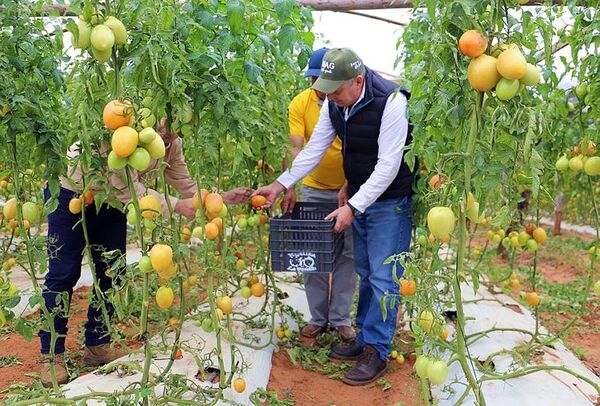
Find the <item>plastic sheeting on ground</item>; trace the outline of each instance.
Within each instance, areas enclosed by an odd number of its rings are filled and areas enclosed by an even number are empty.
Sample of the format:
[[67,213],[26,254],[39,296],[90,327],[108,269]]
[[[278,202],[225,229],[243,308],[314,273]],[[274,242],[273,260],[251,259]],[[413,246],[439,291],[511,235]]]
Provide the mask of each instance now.
[[[246,381],[247,387],[243,393],[237,393],[230,388],[224,389],[224,397],[229,401],[244,405],[250,405],[249,395],[258,388],[266,388],[268,383],[271,369],[271,357],[275,346],[269,345],[257,350],[237,344],[237,348],[241,351],[244,361],[248,364],[248,368],[242,376]],[[130,384],[141,380],[141,373],[136,373],[130,376],[118,377],[117,372],[105,375],[99,375],[92,373],[81,377],[64,386],[66,397],[72,397],[94,391],[107,392],[118,392]],[[215,332],[207,333],[188,320],[183,324],[181,340],[188,347],[197,349],[196,356],[203,358],[216,348],[217,342]],[[184,351],[182,359],[175,361],[173,366],[169,373],[182,375],[199,386],[215,388],[219,385],[201,381],[196,378],[199,368],[190,352]],[[279,288],[288,294],[287,299],[282,299],[282,303],[288,305],[306,315],[309,313],[304,291],[296,284],[283,282],[278,284]],[[239,322],[233,322],[233,330],[237,340],[244,340],[244,336],[252,336],[251,345],[260,346],[269,342],[269,329],[248,329],[246,325]],[[260,311],[265,299],[252,297],[248,300],[244,299],[239,296],[234,296],[233,300],[235,309],[246,314],[253,314]],[[160,375],[168,363],[169,353],[156,354],[152,362],[151,373]],[[231,360],[230,343],[224,338],[222,344],[222,355],[227,375]],[[137,361],[141,367],[144,361],[143,355],[137,354],[124,357],[120,361]],[[158,385],[155,389],[157,395],[164,393],[165,388]],[[218,367],[217,359],[214,355],[211,359],[211,366]],[[88,401],[86,405],[101,405],[102,401]],[[292,320],[285,320],[291,328],[297,329]],[[168,340],[173,340],[173,334],[169,334]],[[276,323],[280,324],[281,320],[276,316]],[[228,402],[220,402],[217,404],[231,404]],[[189,393],[182,398],[190,398]]]
[[[510,405],[529,406],[546,405],[575,406],[597,404],[598,395],[592,386],[563,371],[550,370],[538,372],[504,381],[500,380],[484,381],[481,387],[488,405],[499,406]],[[466,322],[465,332],[467,336],[494,328],[520,329],[531,332],[535,331],[535,319],[532,313],[507,295],[490,292],[483,286],[475,294],[472,287],[464,285],[462,289]],[[531,335],[515,331],[495,331],[468,345],[469,353],[473,359],[484,361],[492,354],[496,354],[500,351],[516,349],[530,341]],[[543,347],[543,351],[531,357],[536,360],[537,365],[564,366],[600,385],[600,379],[582,364],[577,357],[558,340],[552,347]],[[432,385],[432,395],[438,400],[440,405],[455,405],[465,390],[466,379],[459,364],[455,362],[449,367],[449,376],[445,387]],[[492,357],[496,372],[503,373],[514,370],[519,367],[508,353]],[[465,405],[475,405],[475,399],[472,393],[461,403]],[[445,354],[446,360],[451,354]]]

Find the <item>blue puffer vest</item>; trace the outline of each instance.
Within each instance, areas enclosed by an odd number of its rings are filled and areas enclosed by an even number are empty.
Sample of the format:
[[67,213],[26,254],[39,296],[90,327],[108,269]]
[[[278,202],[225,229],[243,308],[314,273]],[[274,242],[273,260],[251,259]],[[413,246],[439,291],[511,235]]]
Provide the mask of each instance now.
[[[365,94],[363,99],[352,111],[346,122],[342,108],[334,103],[329,102],[329,114],[334,128],[342,141],[343,162],[345,175],[348,181],[350,197],[355,194],[371,175],[378,160],[378,139],[383,112],[389,96],[399,88],[397,84],[384,78],[366,67],[365,76]],[[403,159],[398,174],[390,185],[378,199],[379,201],[413,194],[414,175]],[[409,145],[412,141],[412,127],[409,123],[407,137],[405,145]],[[408,100],[410,96],[408,92],[398,89]]]

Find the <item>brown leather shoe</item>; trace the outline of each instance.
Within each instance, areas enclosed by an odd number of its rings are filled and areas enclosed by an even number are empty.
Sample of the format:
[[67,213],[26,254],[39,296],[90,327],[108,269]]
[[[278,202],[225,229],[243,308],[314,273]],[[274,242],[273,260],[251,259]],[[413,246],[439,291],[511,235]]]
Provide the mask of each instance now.
[[365,348],[364,346],[360,345],[354,341],[348,343],[344,343],[334,346],[331,351],[331,357],[336,359],[345,360],[359,360],[363,356]]
[[320,334],[325,330],[325,327],[312,324],[307,324],[306,326],[302,328],[300,333],[303,337],[310,338],[314,338]]
[[356,336],[356,334],[354,330],[351,326],[337,326],[335,328],[344,342],[350,342],[355,340]]
[[52,364],[54,367],[54,371],[58,385],[66,384],[69,380],[69,376],[65,364],[63,354],[58,354],[53,358],[48,355],[44,357],[43,363],[43,367],[40,373],[40,381],[43,386],[48,388],[53,386],[51,376],[51,372]]
[[127,354],[126,351],[120,349],[112,348],[109,343],[95,346],[86,346],[84,353],[84,363],[88,366],[92,366],[94,367],[103,365],[111,362]]
[[378,352],[373,346],[366,345],[364,354],[357,363],[354,368],[347,372],[342,381],[347,384],[354,386],[370,384],[386,372],[387,362],[382,360],[381,359]]

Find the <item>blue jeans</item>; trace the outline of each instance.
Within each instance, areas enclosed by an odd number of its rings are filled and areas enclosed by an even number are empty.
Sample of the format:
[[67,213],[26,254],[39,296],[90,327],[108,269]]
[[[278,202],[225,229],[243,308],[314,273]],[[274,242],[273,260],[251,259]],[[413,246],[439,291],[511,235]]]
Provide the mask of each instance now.
[[[387,360],[390,352],[390,344],[394,336],[396,325],[399,294],[399,286],[394,281],[392,275],[392,263],[384,265],[384,261],[392,255],[408,251],[411,239],[412,223],[412,197],[400,197],[373,203],[365,212],[357,216],[353,221],[354,239],[354,252],[355,268],[360,278],[358,307],[356,318],[356,326],[360,330],[355,341],[359,344],[373,346],[378,352],[382,360]],[[386,292],[391,295],[396,295],[396,304],[392,307],[386,300],[387,316],[384,321],[380,301]],[[396,271],[399,277],[404,273],[403,269],[398,263]]]
[[[78,194],[62,187],[58,196],[59,204],[57,209],[48,215],[48,251],[49,263],[43,290],[43,297],[48,311],[54,314],[54,326],[58,336],[55,346],[55,355],[65,352],[65,338],[67,333],[68,311],[73,290],[81,274],[81,266],[85,245],[83,230],[80,222],[81,216],[72,214],[68,208],[70,199]],[[120,250],[124,254],[126,246],[126,215],[120,211],[105,204],[97,213],[95,204],[91,204],[85,210],[88,233],[92,250],[92,256],[100,288],[104,292],[113,287],[113,281],[105,272],[114,262],[102,258],[102,251]],[[85,346],[92,346],[109,343],[110,339],[98,303],[98,299],[92,290],[85,328]],[[51,336],[49,332],[43,330],[38,333],[41,341],[41,353],[46,354],[50,353]],[[109,302],[105,301],[108,312],[112,317],[114,310]],[[51,196],[47,188],[44,192],[46,201]]]

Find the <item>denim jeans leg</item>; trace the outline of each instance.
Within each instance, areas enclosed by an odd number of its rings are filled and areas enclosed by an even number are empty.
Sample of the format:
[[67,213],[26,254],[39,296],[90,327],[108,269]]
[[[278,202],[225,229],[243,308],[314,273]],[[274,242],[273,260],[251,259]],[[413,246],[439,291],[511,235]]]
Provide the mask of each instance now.
[[[387,360],[396,326],[397,312],[397,307],[399,303],[399,287],[394,281],[392,275],[393,264],[384,264],[385,260],[395,254],[408,251],[410,243],[412,224],[412,210],[410,197],[403,197],[376,202],[365,211],[366,234],[369,269],[368,282],[370,290],[370,300],[363,323],[361,333],[361,342],[376,347],[381,359]],[[387,314],[384,320],[381,308],[381,299],[386,293],[396,298],[394,306],[391,306],[390,300],[386,301]],[[400,277],[404,269],[397,269],[397,273]]]
[[[117,280],[119,272],[115,272],[112,279],[106,272],[118,258],[108,260],[102,257],[102,253],[115,250],[119,250],[122,254],[126,252],[126,215],[115,208],[109,208],[105,206],[96,214],[95,207],[91,210],[95,211],[89,215],[93,219],[94,233],[89,236],[93,246],[92,255],[100,289],[102,292],[106,292],[113,287],[113,279]],[[88,309],[88,319],[85,326],[85,346],[93,346],[109,343],[111,340],[97,295],[93,291]],[[109,317],[113,315],[114,307],[105,296],[103,301]]]
[[[68,208],[68,204],[74,193],[61,188],[58,198],[59,204],[56,210],[48,215],[48,271],[46,275],[42,293],[45,305],[53,317],[53,323],[57,336],[54,351],[55,355],[65,352],[65,339],[67,332],[68,312],[73,289],[81,274],[81,264],[84,246],[84,240],[81,226],[78,222],[80,217],[71,214]],[[51,352],[51,335],[49,331],[43,329],[38,332],[41,343],[41,354],[47,354]],[[47,188],[44,192],[46,200],[50,198],[50,194]]]
[[366,217],[362,214],[355,218],[352,224],[353,230],[354,262],[355,270],[359,278],[359,291],[357,313],[355,323],[358,333],[356,340],[359,344],[364,344],[362,337],[362,329],[370,307],[372,292],[369,282],[370,266],[367,249],[367,238]]

